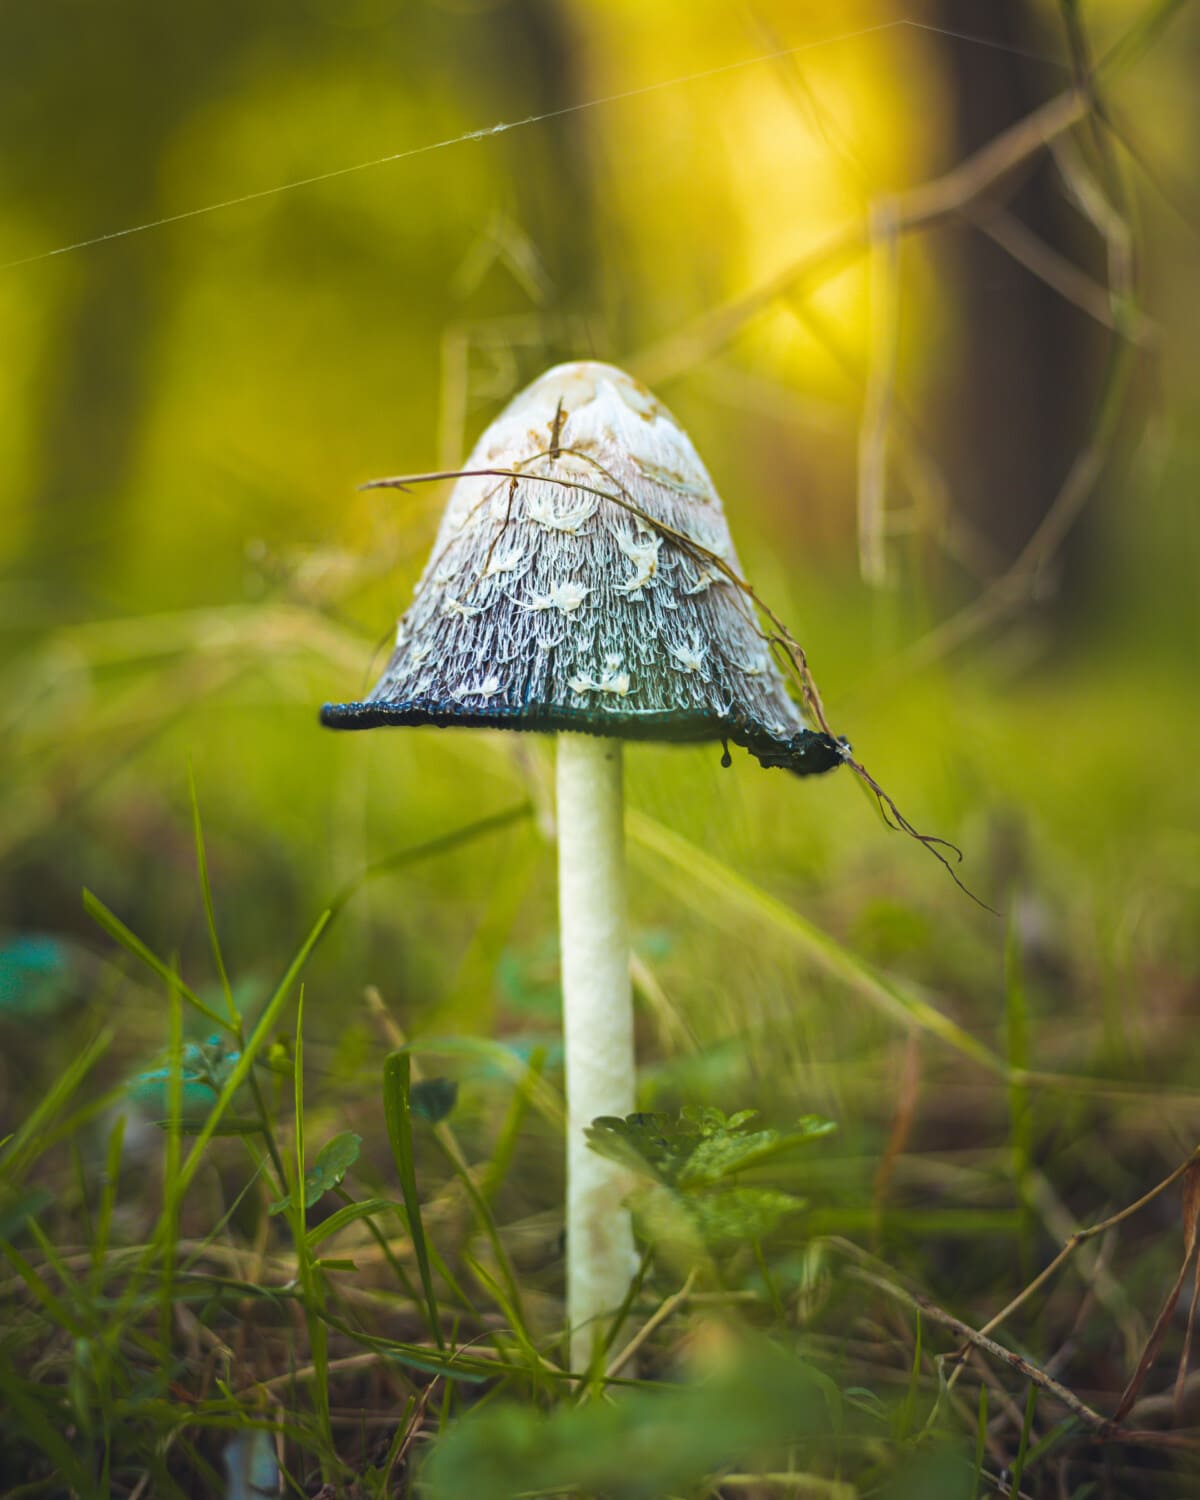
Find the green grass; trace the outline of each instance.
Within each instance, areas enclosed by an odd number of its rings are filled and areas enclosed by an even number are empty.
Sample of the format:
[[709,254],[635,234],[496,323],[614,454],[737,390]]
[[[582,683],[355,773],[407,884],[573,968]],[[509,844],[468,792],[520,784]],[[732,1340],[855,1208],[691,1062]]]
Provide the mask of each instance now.
[[[740,1004],[742,1065],[766,1047],[784,1070],[732,1074],[719,1097],[766,1113],[748,1124],[709,1109],[724,1020],[698,1014],[645,1055],[647,1089],[692,1108],[681,1136],[666,1116],[644,1140],[678,1139],[668,1158],[650,1157],[635,1208],[646,1259],[629,1308],[637,1365],[615,1346],[581,1385],[562,1364],[558,1066],[543,1040],[528,1046],[509,1024],[497,1038],[403,1036],[378,991],[314,1027],[309,973],[366,884],[356,879],[316,918],[275,984],[248,1013],[226,965],[195,786],[189,812],[204,937],[221,1004],[164,958],[89,892],[84,900],[104,939],[130,960],[121,985],[150,976],[165,1060],[158,1119],[125,1104],[113,1028],[98,1034],[30,1107],[2,1156],[7,1327],[0,1359],[0,1461],[11,1494],[252,1494],[251,1480],[298,1493],[477,1495],[591,1493],[624,1497],[739,1495],[750,1488],[835,1497],[918,1494],[983,1495],[1006,1464],[1028,1487],[1067,1453],[1082,1475],[1092,1462],[1084,1435],[1032,1384],[1019,1422],[1004,1369],[977,1363],[947,1385],[953,1339],[854,1288],[863,1235],[875,1243],[871,1274],[920,1291],[979,1324],[1050,1257],[1057,1235],[1037,1183],[1067,1173],[1081,1220],[1098,1216],[1170,1157],[1140,1056],[1124,1071],[1104,1041],[1104,1016],[1088,1016],[1097,1071],[1077,1067],[1080,1017],[1043,1015],[1049,991],[1010,936],[978,924],[949,971],[990,949],[997,969],[991,984],[961,968],[969,992],[997,997],[993,1019],[928,969],[916,981],[862,928],[856,941],[806,917],[786,897],[639,812],[630,818],[633,866],[677,905],[670,943],[637,940],[656,987],[676,1005],[710,941],[742,942],[797,972],[797,1002],[783,1014],[743,979],[730,982],[723,1005]],[[1068,1265],[997,1333],[1037,1368],[1077,1342],[1080,1360],[1152,1317],[1165,1250],[1145,1209],[1114,1246],[1131,1298],[1118,1305],[1094,1266]],[[919,1038],[920,1090],[963,1137],[902,1138],[886,1198],[871,1203],[872,1143],[893,1126],[887,1091],[905,1037]],[[422,904],[421,870],[523,837],[521,816],[485,817],[373,864]],[[1158,1494],[1186,1493],[1188,1461],[1148,1449]],[[786,1132],[815,1103],[842,1125],[828,1140]],[[488,930],[485,968],[530,942],[511,924]],[[1081,1194],[1106,1139],[1123,1140],[1122,1159]],[[597,1141],[636,1167],[644,1131]],[[458,1088],[413,1075],[414,1058],[453,1068]],[[679,1164],[707,1130],[703,1174]],[[518,1025],[528,973],[507,1001]]]

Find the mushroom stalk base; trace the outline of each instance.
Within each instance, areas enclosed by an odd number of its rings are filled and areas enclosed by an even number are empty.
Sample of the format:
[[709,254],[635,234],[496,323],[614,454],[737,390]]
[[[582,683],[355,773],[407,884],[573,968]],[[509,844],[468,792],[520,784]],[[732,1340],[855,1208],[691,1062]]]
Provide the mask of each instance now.
[[620,739],[563,733],[557,738],[557,816],[567,1118],[567,1309],[572,1369],[586,1369],[596,1340],[607,1332],[606,1317],[621,1305],[637,1265],[629,1211],[622,1205],[630,1186],[627,1172],[588,1149],[584,1131],[598,1115],[625,1116],[634,1110],[635,1067],[624,854],[622,747]]

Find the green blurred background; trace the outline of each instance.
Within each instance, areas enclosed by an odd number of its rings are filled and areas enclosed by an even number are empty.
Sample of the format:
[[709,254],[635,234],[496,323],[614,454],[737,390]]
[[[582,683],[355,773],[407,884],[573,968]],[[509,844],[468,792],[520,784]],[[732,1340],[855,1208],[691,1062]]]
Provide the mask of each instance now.
[[[842,1223],[867,1199],[906,1066],[906,1038],[767,908],[731,899],[735,876],[780,899],[848,951],[913,983],[984,1044],[1047,1069],[1124,1080],[1125,1093],[1052,1095],[1038,1107],[1037,1159],[1081,1205],[1127,1200],[1192,1137],[1200,899],[1195,685],[1200,301],[1196,295],[1199,17],[1185,5],[1164,38],[1104,86],[1125,145],[1081,127],[1060,159],[1037,153],[970,212],[902,240],[893,284],[885,247],[688,347],[673,340],[884,202],[949,169],[1072,80],[1064,11],[1047,0],[720,4],[704,0],[317,0],[165,6],[144,0],[14,0],[0,21],[0,440],[4,477],[0,533],[0,914],[9,946],[0,1088],[7,1123],[102,1018],[117,1024],[119,1065],[133,1067],[165,1036],[163,998],[82,915],[85,885],[203,991],[212,984],[186,789],[194,767],[227,959],[245,995],[274,982],[318,910],[367,863],[533,797],[538,816],[364,888],[309,968],[310,1100],[371,1126],[383,1046],[361,998],[373,984],[410,1034],[500,1037],[519,1053],[556,1037],[554,852],[545,832],[550,746],[527,736],[402,730],[338,736],[317,727],[321,702],[360,696],[425,560],[446,490],[360,493],[362,480],[456,464],[504,401],[550,362],[596,356],[644,372],[691,433],[722,493],[747,573],[805,646],[834,723],[917,826],[963,845],[965,881],[1002,916],[981,912],[916,843],[887,830],[848,772],[804,784],[712,748],[636,747],[627,755],[631,806],[714,860],[708,883],[634,838],[631,918],[646,977],[639,1037],[645,1101],[824,1112],[841,1122]],[[900,1202],[1006,1208],[1010,1099],[1003,1084],[918,1032],[920,1096],[893,1188]],[[865,408],[890,401],[883,583],[862,578],[857,498]],[[1012,583],[1001,585],[1082,453],[1099,471],[1071,527]],[[1079,6],[1096,57],[1146,9],[1136,0]],[[481,1136],[504,1100],[484,1062],[456,1060]],[[1006,1019],[1006,934],[1027,975],[1030,1032],[1023,1042]],[[557,1204],[557,1150],[550,1141],[525,1172],[528,1210]],[[40,969],[11,945],[34,933],[63,945]],[[1080,1158],[1076,1143],[1100,1127],[1131,1147]],[[176,221],[52,256],[57,248],[173,217]],[[1132,264],[1134,300],[1103,290]]]

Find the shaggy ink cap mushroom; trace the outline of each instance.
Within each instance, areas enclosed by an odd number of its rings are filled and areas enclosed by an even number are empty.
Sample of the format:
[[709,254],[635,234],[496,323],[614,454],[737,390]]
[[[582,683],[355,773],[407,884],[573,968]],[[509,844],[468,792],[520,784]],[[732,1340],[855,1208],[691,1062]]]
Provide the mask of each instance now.
[[365,701],[325,705],[321,722],[335,729],[362,729],[385,725],[475,726],[673,741],[727,740],[745,747],[763,763],[807,775],[833,769],[843,756],[831,737],[806,728],[782,680],[748,597],[704,553],[741,573],[720,500],[693,443],[668,410],[642,384],[610,364],[579,362],[553,367],[517,396],[485,432],[464,468],[513,471],[463,476],[454,486],[431,557],[403,620],[387,667]]

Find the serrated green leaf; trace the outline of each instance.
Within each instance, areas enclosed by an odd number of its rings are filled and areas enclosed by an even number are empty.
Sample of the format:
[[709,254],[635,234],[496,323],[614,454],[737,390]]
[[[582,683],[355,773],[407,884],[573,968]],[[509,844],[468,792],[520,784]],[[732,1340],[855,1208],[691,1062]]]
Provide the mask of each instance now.
[[687,1122],[662,1113],[636,1113],[624,1118],[599,1116],[585,1132],[589,1147],[596,1152],[656,1181],[673,1182],[682,1166],[690,1156],[700,1138],[696,1128]]
[[806,1117],[794,1130],[784,1131],[772,1129],[742,1133],[731,1127],[710,1133],[700,1141],[680,1171],[677,1179],[681,1187],[714,1182],[750,1168],[831,1132],[836,1128],[832,1122]]
[[721,1110],[712,1106],[684,1105],[679,1112],[679,1120],[695,1131],[699,1137],[703,1137],[731,1130],[738,1130],[757,1117],[759,1112],[753,1109],[736,1112],[733,1116],[728,1116]]
[[774,1231],[785,1217],[805,1207],[805,1201],[785,1192],[736,1180],[741,1173],[834,1130],[833,1123],[814,1117],[803,1117],[792,1130],[748,1129],[758,1113],[748,1109],[729,1116],[714,1108],[693,1106],[682,1109],[678,1117],[654,1112],[596,1119],[586,1133],[590,1148],[648,1180],[629,1200],[640,1236],[682,1263],[697,1263],[707,1251],[728,1243],[760,1240]]
[[586,1132],[590,1148],[655,1181],[688,1189],[716,1183],[834,1130],[834,1124],[814,1117],[803,1117],[791,1131],[768,1129],[748,1132],[745,1127],[756,1117],[756,1111],[742,1111],[729,1118],[716,1109],[688,1107],[676,1118],[660,1113],[636,1113],[625,1118],[599,1117]]
[[[327,1142],[304,1177],[304,1205],[306,1209],[313,1206],[326,1192],[340,1184],[346,1173],[358,1158],[362,1142],[361,1137],[350,1130],[337,1135]],[[286,1211],[291,1205],[291,1195],[272,1203],[269,1211],[273,1215]]]
[[783,1192],[764,1188],[749,1187],[730,1189],[712,1193],[680,1195],[680,1200],[696,1222],[701,1236],[708,1245],[716,1246],[733,1241],[742,1242],[761,1240],[774,1231],[783,1220],[807,1206],[804,1200]]

